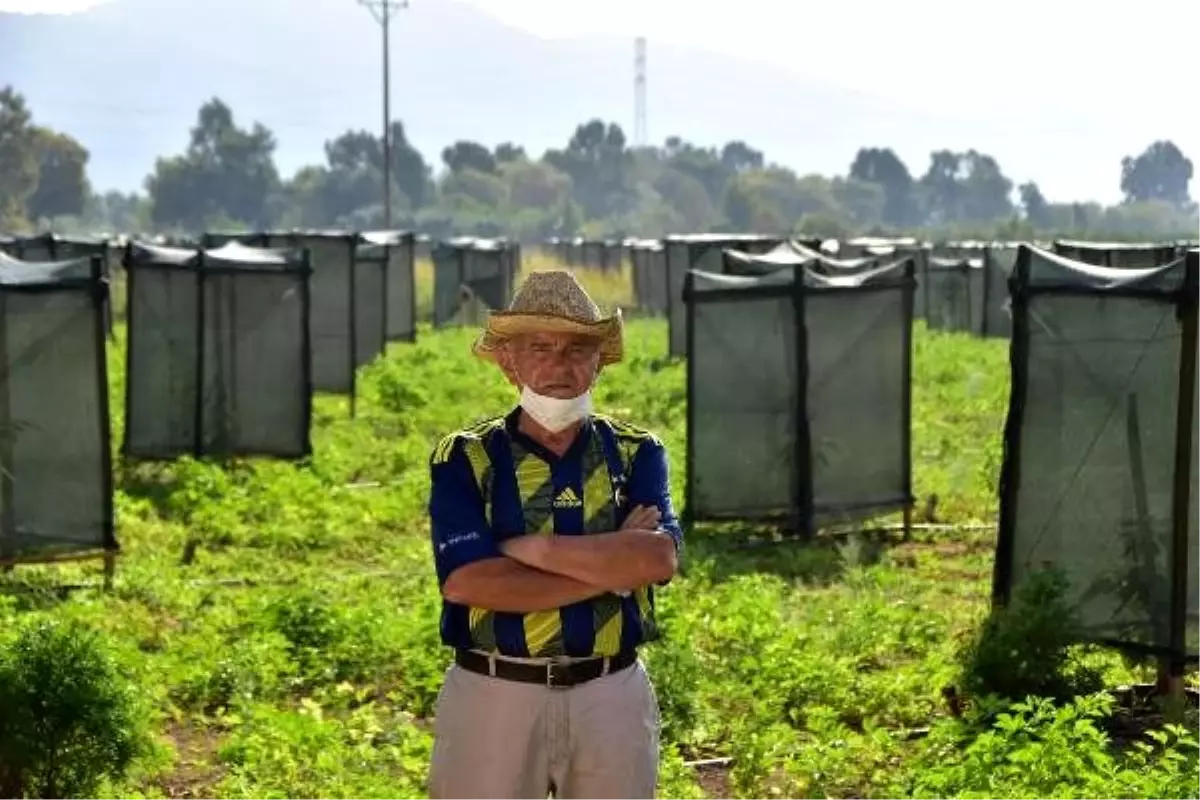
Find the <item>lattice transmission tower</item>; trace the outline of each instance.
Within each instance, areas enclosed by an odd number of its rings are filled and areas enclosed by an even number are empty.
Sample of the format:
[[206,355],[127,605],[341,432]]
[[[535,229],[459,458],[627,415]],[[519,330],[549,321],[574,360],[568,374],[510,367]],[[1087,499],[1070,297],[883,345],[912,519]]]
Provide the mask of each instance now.
[[645,147],[648,143],[647,110],[646,81],[646,39],[638,36],[635,40],[634,65],[634,100],[635,106],[634,115],[633,138],[634,145],[638,147]]

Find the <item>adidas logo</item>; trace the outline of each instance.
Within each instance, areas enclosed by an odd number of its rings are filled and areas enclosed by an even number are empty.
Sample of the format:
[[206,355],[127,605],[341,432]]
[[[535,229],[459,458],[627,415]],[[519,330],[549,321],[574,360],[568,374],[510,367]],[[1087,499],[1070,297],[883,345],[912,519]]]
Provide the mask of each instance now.
[[555,508],[560,508],[565,509],[582,507],[582,503],[572,488],[567,487],[554,499],[553,504]]

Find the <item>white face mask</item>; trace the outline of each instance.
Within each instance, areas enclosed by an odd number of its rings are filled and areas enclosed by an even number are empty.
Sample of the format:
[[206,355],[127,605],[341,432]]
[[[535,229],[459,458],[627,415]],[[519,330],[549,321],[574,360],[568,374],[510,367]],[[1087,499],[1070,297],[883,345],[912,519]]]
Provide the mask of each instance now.
[[586,391],[577,397],[569,399],[561,399],[538,394],[526,386],[522,389],[520,405],[537,423],[552,433],[557,433],[588,416],[592,410],[591,391]]

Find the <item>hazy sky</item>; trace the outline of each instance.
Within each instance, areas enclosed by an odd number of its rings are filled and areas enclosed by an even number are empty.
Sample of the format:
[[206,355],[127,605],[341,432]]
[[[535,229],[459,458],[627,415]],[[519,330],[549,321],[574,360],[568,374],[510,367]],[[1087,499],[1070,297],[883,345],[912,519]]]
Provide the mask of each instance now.
[[[1036,175],[1077,195],[1116,200],[1115,163],[1121,154],[1137,153],[1154,138],[1171,137],[1200,166],[1200,106],[1195,103],[1194,75],[1186,32],[1200,28],[1200,0],[1139,0],[1135,3],[1086,3],[1081,0],[1011,0],[987,5],[999,13],[981,14],[979,5],[950,0],[851,0],[802,3],[785,0],[740,0],[736,3],[700,3],[692,0],[464,0],[511,24],[549,38],[602,33],[649,38],[649,82],[653,83],[653,42],[668,41],[774,62],[827,83],[868,90],[915,106],[946,111],[946,97],[956,97],[954,111],[995,122]],[[1056,152],[1071,147],[1071,137],[1040,137],[1053,116],[1062,116],[1065,128],[1096,131],[1092,146],[1115,152],[1093,170],[1076,162],[1059,167],[1070,174],[1047,175],[1042,168],[1055,169]],[[95,5],[98,0],[0,0],[0,10],[69,12]],[[1021,134],[1020,115],[1039,117],[1038,133]],[[410,0],[413,12],[433,0]],[[941,146],[931,134],[929,148]],[[996,149],[1003,167],[1006,153]]]

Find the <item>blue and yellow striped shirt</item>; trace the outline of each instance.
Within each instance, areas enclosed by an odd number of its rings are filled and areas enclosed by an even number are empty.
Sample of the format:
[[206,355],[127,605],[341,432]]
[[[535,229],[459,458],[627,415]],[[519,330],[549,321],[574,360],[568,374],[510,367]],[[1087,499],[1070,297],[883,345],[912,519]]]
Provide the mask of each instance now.
[[[577,535],[618,530],[629,510],[638,505],[656,505],[661,515],[660,527],[680,545],[683,536],[670,499],[667,454],[661,442],[649,432],[597,414],[587,419],[568,452],[559,457],[518,430],[519,407],[507,416],[495,418],[447,436],[435,448],[430,461],[431,491],[429,506],[435,564],[440,586],[456,568],[479,560],[503,556],[497,545],[508,537],[532,533]],[[521,614],[467,607],[444,600],[441,621],[442,642],[455,648],[474,648],[519,657],[615,655],[656,637],[653,587],[642,587],[623,597],[611,593],[557,609]]]

